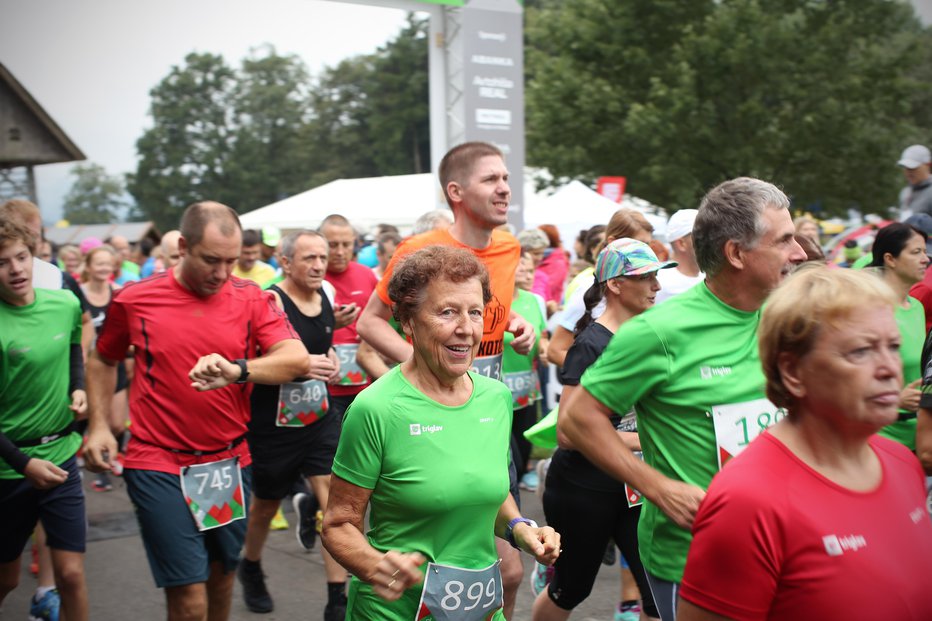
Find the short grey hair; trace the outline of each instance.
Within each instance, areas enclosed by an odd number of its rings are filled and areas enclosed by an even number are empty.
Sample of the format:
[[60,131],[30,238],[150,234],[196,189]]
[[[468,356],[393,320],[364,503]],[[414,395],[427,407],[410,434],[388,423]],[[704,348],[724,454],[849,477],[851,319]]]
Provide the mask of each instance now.
[[522,230],[517,236],[518,241],[523,251],[537,250],[550,247],[549,239],[544,232],[536,228]]
[[283,238],[281,242],[281,256],[285,257],[290,261],[294,260],[295,247],[298,239],[304,236],[309,236],[319,238],[324,241],[324,246],[329,249],[326,239],[322,234],[316,231],[306,229],[290,233]]
[[413,226],[413,234],[421,234],[435,229],[439,223],[444,222],[450,226],[453,222],[452,212],[448,209],[437,209],[425,213],[418,217]]
[[754,249],[766,231],[762,215],[766,209],[789,209],[790,203],[785,193],[769,182],[747,177],[740,177],[722,183],[709,191],[701,201],[693,229],[693,240],[698,266],[708,276],[716,276],[725,265],[724,247],[727,241],[734,241],[746,249]]

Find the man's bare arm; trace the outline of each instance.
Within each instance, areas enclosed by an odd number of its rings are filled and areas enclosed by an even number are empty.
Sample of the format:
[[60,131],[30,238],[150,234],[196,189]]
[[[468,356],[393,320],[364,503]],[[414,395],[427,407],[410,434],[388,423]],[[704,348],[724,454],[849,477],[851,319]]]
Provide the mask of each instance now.
[[378,352],[388,359],[398,363],[406,361],[411,356],[413,351],[411,345],[400,336],[390,325],[391,309],[379,297],[377,292],[373,292],[365,308],[357,321],[357,330],[361,338],[367,342]]

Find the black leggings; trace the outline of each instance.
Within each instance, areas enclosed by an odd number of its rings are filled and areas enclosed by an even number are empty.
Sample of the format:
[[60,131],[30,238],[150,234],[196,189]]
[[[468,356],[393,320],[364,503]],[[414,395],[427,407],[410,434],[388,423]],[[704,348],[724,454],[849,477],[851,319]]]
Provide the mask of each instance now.
[[620,549],[629,565],[641,593],[643,612],[652,618],[658,615],[639,555],[637,533],[640,507],[628,508],[624,491],[614,492],[588,490],[567,481],[551,467],[548,473],[543,499],[543,507],[548,524],[561,534],[562,552],[555,564],[553,577],[548,587],[548,594],[554,604],[565,610],[571,610],[587,598],[591,591],[608,543],[613,540]]

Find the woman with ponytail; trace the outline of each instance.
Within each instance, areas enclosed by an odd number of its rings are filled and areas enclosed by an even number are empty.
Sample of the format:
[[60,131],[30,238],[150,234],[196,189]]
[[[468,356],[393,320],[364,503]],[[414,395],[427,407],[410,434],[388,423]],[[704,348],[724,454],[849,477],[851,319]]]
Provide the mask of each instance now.
[[[558,323],[554,328],[550,344],[549,360],[559,366],[563,365],[566,353],[573,342],[574,329],[584,311],[583,301],[584,287],[575,288],[573,295],[569,296],[563,310],[556,316]],[[605,229],[605,243],[624,238],[630,238],[648,244],[652,239],[653,227],[643,214],[631,209],[623,208],[614,213]],[[600,305],[592,309],[593,317],[598,317],[604,307]],[[603,247],[599,247],[595,251],[596,255]]]
[[[624,554],[642,594],[644,613],[649,617],[658,617],[638,554],[637,529],[640,507],[630,501],[624,485],[601,471],[576,450],[558,430],[559,449],[554,453],[547,475],[542,504],[548,524],[561,532],[564,552],[556,562],[549,585],[537,595],[532,611],[533,621],[563,621],[590,593],[608,543],[613,540]],[[565,400],[576,388],[583,373],[597,359],[622,323],[652,307],[659,288],[657,270],[677,266],[673,261],[661,262],[645,242],[623,237],[611,242],[599,253],[594,274],[594,284],[584,293],[585,311],[576,326],[576,337],[566,356],[560,377],[564,386],[561,401]],[[631,450],[640,450],[633,413],[623,417],[616,412],[613,422]],[[593,321],[593,310],[604,301],[604,311]]]

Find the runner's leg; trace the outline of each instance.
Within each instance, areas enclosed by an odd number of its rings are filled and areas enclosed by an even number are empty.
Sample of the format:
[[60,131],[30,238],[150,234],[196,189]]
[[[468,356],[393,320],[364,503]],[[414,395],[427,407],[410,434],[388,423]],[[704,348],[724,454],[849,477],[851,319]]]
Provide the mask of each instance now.
[[207,613],[207,591],[205,583],[196,583],[187,585],[168,587],[165,590],[168,612],[168,621],[203,621]]
[[89,612],[84,563],[84,553],[56,549],[52,549],[51,554],[54,571],[54,580],[60,593],[63,616],[69,621],[87,621]]
[[524,576],[523,564],[519,551],[502,539],[496,538],[497,553],[502,560],[500,568],[502,576],[504,601],[503,612],[506,619],[512,620],[517,593]]
[[261,559],[262,551],[268,536],[271,521],[281,503],[281,500],[262,499],[253,494],[248,516],[248,523],[243,555],[246,560],[257,562]]
[[2,603],[6,596],[18,586],[20,573],[20,565],[21,557],[17,557],[15,560],[4,563],[0,563],[0,603]]
[[213,561],[210,565],[210,575],[206,584],[207,610],[207,621],[228,621],[230,614],[233,589],[236,572],[226,571],[222,561]]

